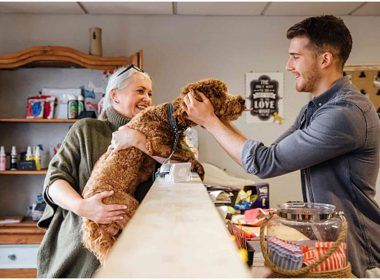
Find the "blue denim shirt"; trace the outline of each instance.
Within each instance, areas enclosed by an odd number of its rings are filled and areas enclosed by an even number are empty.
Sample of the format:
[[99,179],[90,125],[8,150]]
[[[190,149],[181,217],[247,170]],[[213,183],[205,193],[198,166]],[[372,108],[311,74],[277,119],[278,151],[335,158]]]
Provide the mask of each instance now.
[[364,277],[365,270],[379,266],[380,260],[380,209],[374,198],[376,190],[376,181],[379,169],[380,121],[372,103],[353,86],[347,77],[343,77],[334,83],[332,87],[321,95],[315,98],[303,107],[294,124],[269,147],[264,146],[261,142],[250,140],[245,141],[241,159],[242,165],[247,172],[254,174],[261,178],[267,178],[277,176],[297,170],[301,170],[302,189],[304,200],[310,202],[328,203],[335,205],[338,211],[344,211],[349,227],[347,239],[348,249],[348,254],[355,276]]

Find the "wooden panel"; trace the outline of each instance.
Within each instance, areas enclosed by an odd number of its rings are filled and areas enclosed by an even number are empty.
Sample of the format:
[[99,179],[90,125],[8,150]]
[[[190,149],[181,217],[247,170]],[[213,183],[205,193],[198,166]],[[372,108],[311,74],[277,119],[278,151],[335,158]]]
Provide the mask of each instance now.
[[34,170],[6,170],[4,171],[0,171],[0,175],[43,175],[47,174],[47,170],[38,170],[40,171]]
[[89,55],[68,47],[56,46],[36,46],[14,53],[0,56],[0,69],[11,69],[23,67],[75,67],[102,70],[111,70],[132,63],[134,63],[140,66],[142,63],[142,51],[134,54],[128,57],[121,56],[117,57],[106,57]]
[[37,276],[37,270],[35,269],[0,269],[0,278],[36,278]]
[[22,222],[15,224],[0,224],[0,244],[39,244],[44,236],[45,230],[38,228],[36,222],[30,220],[26,220]]
[[43,234],[39,235],[22,234],[18,234],[8,235],[0,234],[0,244],[40,244],[42,240],[44,235]]
[[74,123],[79,120],[77,119],[35,119],[17,118],[0,118],[0,122],[7,123]]

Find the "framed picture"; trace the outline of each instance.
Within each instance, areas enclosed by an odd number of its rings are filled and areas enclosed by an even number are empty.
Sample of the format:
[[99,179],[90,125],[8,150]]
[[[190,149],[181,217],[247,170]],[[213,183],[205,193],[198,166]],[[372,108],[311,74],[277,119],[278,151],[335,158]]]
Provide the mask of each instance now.
[[279,120],[281,125],[284,114],[283,107],[283,84],[284,76],[282,72],[264,73],[258,73],[250,72],[246,74],[246,92],[247,106],[252,109],[249,114],[247,114],[247,123],[258,122],[273,122]]

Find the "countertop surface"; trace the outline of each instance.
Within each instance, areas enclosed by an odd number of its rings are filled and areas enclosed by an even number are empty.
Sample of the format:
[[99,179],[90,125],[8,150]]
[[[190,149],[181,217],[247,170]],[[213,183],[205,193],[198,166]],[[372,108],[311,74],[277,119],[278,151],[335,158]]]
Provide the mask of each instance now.
[[239,278],[252,277],[252,273],[241,259],[236,246],[211,200],[205,188],[197,175],[193,175],[191,182],[172,183],[160,178],[156,180],[131,220],[112,249],[104,266],[98,270],[96,277],[230,277]]

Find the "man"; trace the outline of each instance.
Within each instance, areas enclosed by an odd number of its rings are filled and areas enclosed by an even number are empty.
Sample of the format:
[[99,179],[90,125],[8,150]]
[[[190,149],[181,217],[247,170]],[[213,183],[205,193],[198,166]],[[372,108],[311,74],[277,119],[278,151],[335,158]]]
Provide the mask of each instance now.
[[310,92],[313,98],[301,111],[297,119],[288,131],[268,147],[257,141],[247,139],[228,123],[223,123],[214,115],[212,106],[201,92],[199,100],[195,99],[195,92],[184,97],[189,119],[206,128],[230,156],[248,172],[263,178],[273,177],[297,170],[301,170],[302,188],[304,200],[310,202],[328,203],[335,205],[338,211],[344,211],[349,227],[347,241],[349,258],[355,275],[359,277],[370,277],[379,272],[380,252],[380,209],[374,200],[376,180],[379,168],[379,144],[380,126],[378,117],[372,103],[352,85],[347,77],[343,77],[343,67],[351,51],[352,39],[349,31],[341,19],[331,16],[310,17],[292,26],[287,33],[287,37],[290,41],[289,56],[286,69],[294,74],[296,81],[296,90],[300,92]]

